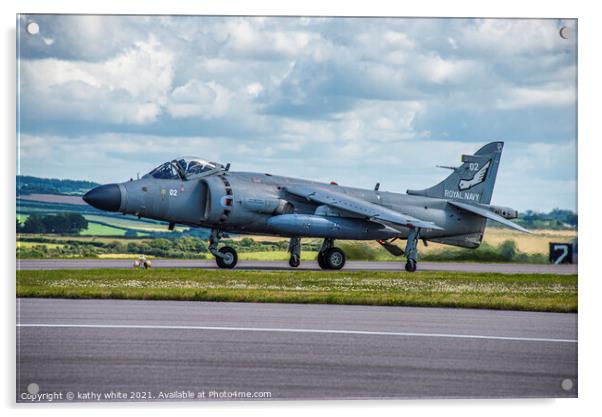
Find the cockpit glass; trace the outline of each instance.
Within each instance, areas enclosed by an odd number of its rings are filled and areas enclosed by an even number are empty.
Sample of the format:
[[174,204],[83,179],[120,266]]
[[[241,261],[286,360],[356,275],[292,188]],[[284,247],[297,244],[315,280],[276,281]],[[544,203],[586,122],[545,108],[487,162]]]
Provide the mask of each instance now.
[[173,165],[169,162],[168,162],[161,165],[150,172],[147,175],[157,179],[175,179],[179,178],[179,176]]
[[214,162],[207,161],[197,157],[187,156],[176,158],[170,162],[164,163],[147,174],[146,176],[151,176],[158,179],[176,179],[180,178],[179,172],[184,174],[187,179],[203,173],[223,167],[221,164]]

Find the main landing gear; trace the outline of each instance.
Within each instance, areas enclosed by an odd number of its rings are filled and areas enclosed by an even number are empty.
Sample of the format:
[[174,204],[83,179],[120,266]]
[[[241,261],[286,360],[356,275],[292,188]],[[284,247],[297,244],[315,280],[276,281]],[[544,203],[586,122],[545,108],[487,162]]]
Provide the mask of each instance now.
[[[390,254],[397,257],[405,255],[407,260],[405,267],[406,272],[415,272],[417,268],[417,256],[418,254],[417,247],[420,229],[418,228],[411,228],[408,235],[407,242],[405,250],[402,249],[392,243],[398,238],[395,238],[389,241],[385,240],[378,240],[377,242],[383,246]],[[426,246],[426,241],[424,241],[424,242]]]
[[[318,264],[322,269],[339,270],[345,265],[346,257],[344,253],[340,248],[334,247],[334,239],[327,238],[324,241],[317,257]],[[299,237],[292,237],[289,242],[288,251],[290,254],[289,261],[289,265],[294,268],[299,267],[300,263],[301,242]]]
[[224,269],[231,269],[235,267],[237,263],[238,259],[236,250],[234,248],[227,246],[217,249],[218,243],[223,234],[219,231],[215,229],[211,231],[211,235],[209,241],[209,252],[215,256],[218,267]]
[[321,248],[318,254],[317,259],[319,266],[323,269],[338,270],[342,269],[346,261],[346,257],[344,252],[339,248],[334,246],[334,239],[330,238],[325,238]]
[[294,237],[289,240],[288,252],[291,254],[289,260],[289,265],[294,268],[300,267],[301,244],[301,239],[298,237]]
[[405,267],[406,272],[415,272],[417,267],[417,247],[419,236],[419,228],[415,228],[411,228],[408,235],[406,247],[404,252],[406,256],[407,260]]

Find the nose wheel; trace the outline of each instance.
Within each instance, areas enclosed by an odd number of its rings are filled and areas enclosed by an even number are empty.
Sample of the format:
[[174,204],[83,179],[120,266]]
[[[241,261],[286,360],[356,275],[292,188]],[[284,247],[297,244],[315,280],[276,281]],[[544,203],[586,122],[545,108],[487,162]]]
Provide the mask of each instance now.
[[238,259],[237,253],[235,249],[231,247],[227,246],[218,249],[217,247],[219,240],[222,236],[221,232],[217,230],[212,230],[211,235],[209,241],[209,252],[215,256],[216,262],[218,267],[224,269],[231,269],[235,267],[237,263]]
[[226,246],[219,249],[218,251],[222,256],[216,256],[216,262],[219,267],[225,269],[231,269],[235,267],[237,263],[237,254],[236,250],[228,246]]

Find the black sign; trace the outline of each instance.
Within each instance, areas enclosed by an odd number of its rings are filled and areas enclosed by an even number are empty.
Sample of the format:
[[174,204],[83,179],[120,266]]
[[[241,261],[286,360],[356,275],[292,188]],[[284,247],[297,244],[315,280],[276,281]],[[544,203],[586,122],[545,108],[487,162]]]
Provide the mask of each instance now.
[[549,258],[550,262],[554,264],[573,263],[573,245],[569,243],[549,243]]

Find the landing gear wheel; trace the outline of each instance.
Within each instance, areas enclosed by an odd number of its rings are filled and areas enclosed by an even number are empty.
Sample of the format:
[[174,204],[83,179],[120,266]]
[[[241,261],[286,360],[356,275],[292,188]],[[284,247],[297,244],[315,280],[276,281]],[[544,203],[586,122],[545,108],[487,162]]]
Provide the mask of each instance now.
[[232,247],[224,246],[217,251],[224,255],[223,257],[216,256],[216,262],[219,268],[231,269],[235,267],[237,263],[237,252]]
[[291,255],[291,257],[289,259],[289,265],[294,268],[296,268],[300,266],[300,258],[296,255]]
[[346,259],[344,252],[340,248],[334,247],[326,251],[323,257],[323,262],[327,269],[336,270],[340,270],[344,266]]
[[416,261],[411,259],[408,259],[405,266],[405,270],[408,272],[414,272],[416,271],[417,265]]
[[317,259],[317,261],[321,269],[328,269],[324,261],[324,255],[326,255],[322,252],[318,252]]

